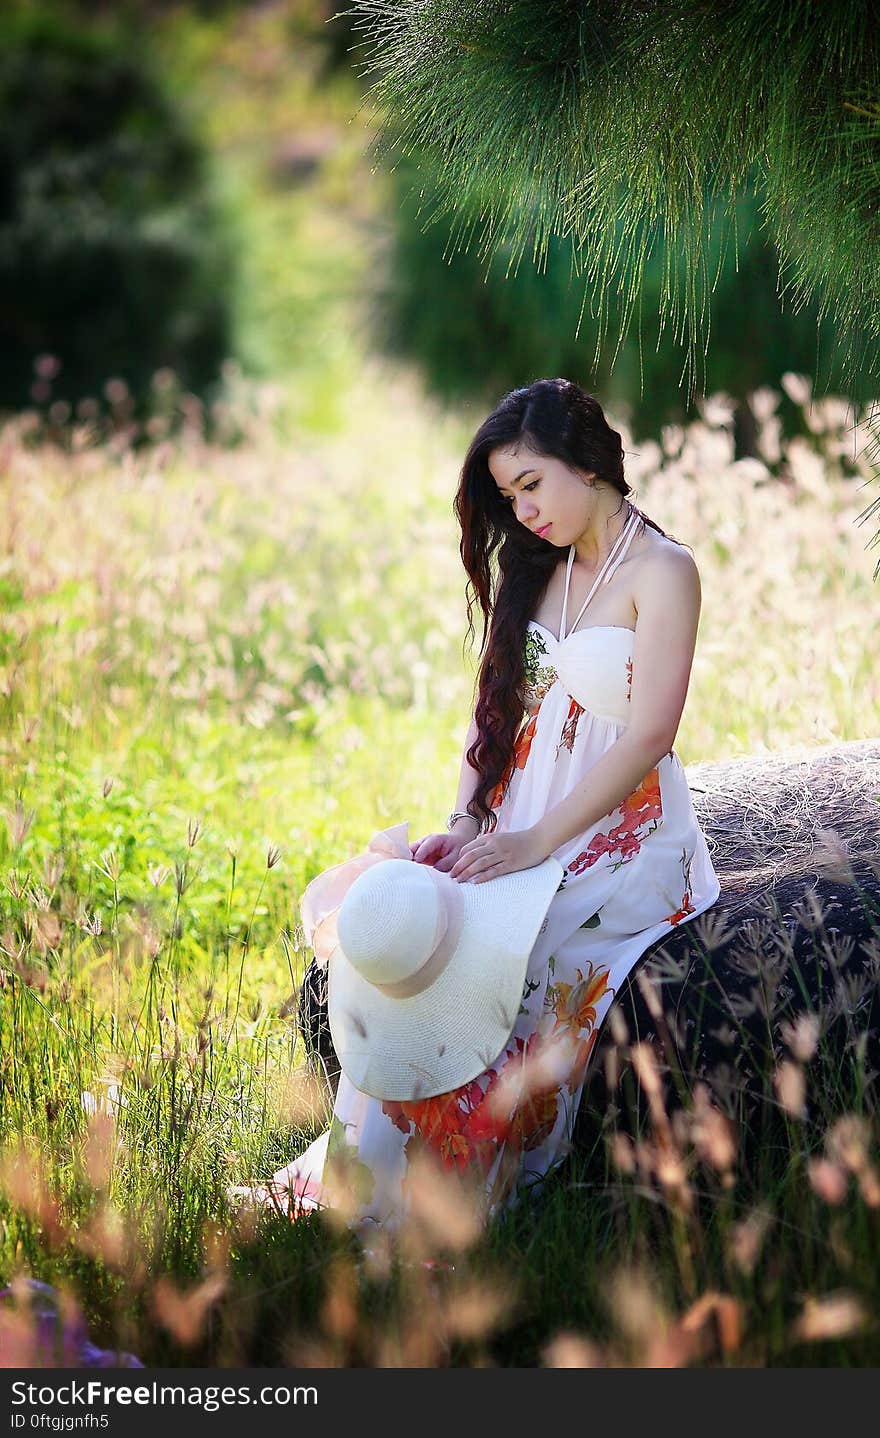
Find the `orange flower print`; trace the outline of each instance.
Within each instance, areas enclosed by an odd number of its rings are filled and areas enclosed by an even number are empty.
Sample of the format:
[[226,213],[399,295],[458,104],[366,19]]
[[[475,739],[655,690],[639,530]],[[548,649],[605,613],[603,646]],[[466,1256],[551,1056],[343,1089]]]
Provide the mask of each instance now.
[[553,1090],[530,1094],[517,1108],[510,1130],[509,1140],[516,1148],[528,1151],[536,1148],[550,1136],[556,1124],[558,1109],[558,1088]]
[[567,1082],[567,1087],[570,1094],[574,1095],[585,1077],[590,1055],[597,1039],[597,1031],[593,1030],[586,1039],[579,1040],[575,1050],[575,1054]]
[[646,808],[652,808],[659,814],[661,810],[661,799],[659,773],[656,765],[643,779],[640,784],[622,803],[619,807],[624,812],[643,814]]
[[[495,1101],[487,1089],[487,1102],[490,1107],[505,1114],[505,1140],[520,1151],[535,1149],[548,1137],[556,1125],[560,1087],[558,1080],[541,1073],[541,1060],[549,1038],[533,1032],[526,1043],[520,1036],[506,1052],[506,1060],[490,1086]],[[507,1102],[502,1096],[508,1094]]]
[[488,807],[493,810],[497,811],[500,807],[503,801],[504,795],[512,773],[512,766],[508,764],[508,768],[504,772],[488,798]]
[[447,1170],[470,1170],[486,1175],[505,1144],[519,1151],[536,1147],[550,1135],[557,1121],[560,1086],[558,1079],[530,1081],[524,1062],[538,1053],[535,1033],[526,1045],[521,1037],[510,1042],[494,1068],[481,1077],[487,1081],[484,1088],[479,1080],[434,1098],[417,1102],[383,1101],[382,1109],[395,1125],[410,1136],[405,1148],[408,1158],[419,1149],[429,1151]]
[[568,871],[577,874],[584,872],[605,856],[621,856],[612,867],[612,872],[637,855],[645,838],[659,827],[662,820],[662,802],[658,769],[656,765],[644,778],[634,791],[624,799],[618,807],[605,817],[610,818],[619,813],[621,821],[607,832],[600,831],[594,834],[586,848],[567,867]]
[[383,1110],[401,1132],[408,1133],[413,1126],[421,1130],[429,1143],[439,1139],[455,1119],[457,1110],[455,1094],[450,1092],[429,1099],[400,1102],[394,1101],[383,1101]]
[[385,1101],[382,1105],[383,1111],[400,1130],[411,1135],[405,1151],[409,1157],[411,1147],[430,1151],[446,1169],[462,1171],[472,1166],[487,1173],[498,1151],[493,1136],[482,1134],[476,1129],[471,1131],[470,1117],[482,1104],[485,1095],[479,1084],[473,1082],[458,1089],[425,1100],[409,1102]]
[[510,761],[489,798],[489,807],[496,810],[503,801],[508,786],[515,770],[521,770],[525,767],[536,731],[540,702],[528,719],[521,726],[514,740],[513,749]]
[[558,758],[560,751],[564,746],[569,752],[573,752],[573,746],[576,735],[578,720],[585,709],[570,695],[570,704],[568,713],[556,751],[556,757]]
[[553,986],[553,1001],[557,1024],[582,1029],[596,1024],[596,1006],[608,990],[609,969],[595,969],[589,963],[586,976],[578,969],[578,982],[572,986],[561,981]]
[[683,848],[681,861],[683,874],[684,890],[681,907],[667,917],[666,921],[673,925],[679,924],[690,914],[695,913],[695,907],[692,902],[691,892],[690,871],[694,854],[688,855],[687,851]]
[[487,1175],[502,1149],[517,1153],[535,1149],[547,1140],[557,1125],[563,1088],[573,1094],[581,1083],[596,1036],[597,1006],[609,993],[609,970],[588,966],[585,974],[578,968],[576,984],[558,983],[549,990],[555,1023],[549,1031],[511,1039],[493,1067],[468,1084],[429,1099],[413,1101],[382,1101],[382,1111],[408,1138],[406,1149],[408,1159],[418,1150],[429,1151],[446,1169]]
[[475,1163],[486,1171],[494,1158],[495,1149],[492,1143],[483,1141],[482,1136],[470,1134],[467,1129],[467,1118],[472,1107],[482,1099],[480,1084],[472,1083],[459,1088],[421,1101],[385,1101],[382,1105],[383,1111],[401,1131],[411,1135],[410,1144],[428,1150],[441,1161],[444,1168],[463,1170]]
[[597,1037],[597,1006],[601,1000],[614,992],[609,986],[610,971],[606,968],[594,968],[592,964],[588,964],[586,976],[581,970],[577,970],[577,981],[573,986],[560,981],[551,988],[553,1008],[557,1021],[550,1036],[550,1042],[557,1035],[567,1034],[570,1039],[576,1039],[566,1085],[570,1094],[574,1094],[583,1081],[589,1058]]
[[[470,1112],[468,1122],[468,1133],[474,1142],[486,1142],[498,1147],[508,1139],[512,1117],[503,1104],[498,1102],[500,1074],[494,1070],[490,1072],[489,1082],[479,1102]],[[505,1058],[507,1051],[500,1057]]]
[[526,725],[520,731],[514,746],[514,767],[519,770],[524,769],[527,761],[537,726],[538,709],[536,709]]

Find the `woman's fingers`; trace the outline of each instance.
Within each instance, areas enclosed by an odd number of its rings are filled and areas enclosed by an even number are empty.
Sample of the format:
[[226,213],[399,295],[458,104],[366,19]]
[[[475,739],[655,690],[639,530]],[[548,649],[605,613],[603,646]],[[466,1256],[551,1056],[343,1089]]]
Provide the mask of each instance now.
[[470,882],[479,883],[498,877],[507,872],[500,860],[494,863],[485,863],[473,866],[453,876],[457,882],[466,883]]
[[469,878],[476,874],[493,868],[501,862],[497,854],[493,853],[481,853],[477,851],[459,856],[451,871],[455,878]]
[[438,848],[438,855],[433,866],[443,873],[450,873],[460,854],[460,844],[452,835],[441,836]]
[[497,842],[490,839],[475,840],[472,847],[463,846],[451,871],[452,877],[457,879],[485,881],[515,872],[539,861],[530,854],[525,842],[512,840],[502,835]]

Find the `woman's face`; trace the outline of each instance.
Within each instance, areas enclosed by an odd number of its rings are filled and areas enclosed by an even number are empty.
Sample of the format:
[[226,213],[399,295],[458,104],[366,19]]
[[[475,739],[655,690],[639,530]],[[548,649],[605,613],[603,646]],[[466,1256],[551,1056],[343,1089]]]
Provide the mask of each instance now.
[[597,490],[587,483],[587,479],[558,459],[537,454],[526,448],[498,447],[488,455],[488,466],[505,504],[509,505],[517,521],[552,545],[567,547],[583,534],[597,505]]

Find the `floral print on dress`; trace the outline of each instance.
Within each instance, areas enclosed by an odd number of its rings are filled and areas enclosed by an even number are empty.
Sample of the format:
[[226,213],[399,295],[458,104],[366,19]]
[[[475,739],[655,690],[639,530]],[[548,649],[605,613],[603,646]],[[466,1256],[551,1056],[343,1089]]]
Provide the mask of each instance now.
[[658,768],[654,766],[634,791],[621,802],[606,818],[621,814],[620,822],[609,829],[596,832],[585,849],[566,867],[570,873],[580,874],[606,856],[620,855],[611,867],[612,873],[636,857],[645,839],[659,827],[662,820],[662,804]]
[[557,677],[556,670],[549,661],[546,645],[540,633],[532,628],[528,628],[525,635],[523,651],[524,661],[524,707],[531,710],[541,701],[556,681]]
[[577,1038],[574,1056],[566,1081],[569,1093],[574,1094],[584,1078],[589,1057],[597,1036],[597,1007],[600,1001],[615,991],[609,989],[609,969],[595,968],[588,962],[586,975],[581,969],[577,969],[577,982],[572,985],[560,981],[553,986],[555,1015],[558,1029],[566,1029]]
[[408,1161],[416,1152],[429,1152],[446,1170],[477,1172],[485,1177],[498,1160],[492,1197],[496,1202],[508,1191],[521,1167],[522,1154],[536,1149],[550,1137],[566,1104],[565,1094],[573,1095],[581,1085],[597,1033],[597,1005],[614,992],[609,987],[609,970],[587,964],[585,972],[578,968],[576,983],[548,983],[543,1003],[551,1022],[532,1031],[527,1038],[513,1036],[493,1066],[468,1084],[429,1099],[414,1101],[382,1101],[382,1111],[407,1138],[405,1153]]
[[690,872],[693,859],[693,854],[688,855],[687,851],[683,847],[681,860],[684,888],[681,906],[674,912],[667,916],[666,921],[675,926],[681,923],[689,915],[694,913],[694,906],[692,900]]
[[569,710],[556,751],[556,758],[558,758],[562,748],[566,748],[570,754],[572,752],[577,731],[578,720],[585,711],[583,707],[570,695],[570,701]]
[[535,734],[540,706],[540,702],[530,716],[525,719],[515,737],[511,757],[506,768],[489,798],[488,804],[491,809],[497,809],[503,801],[507,789],[515,771],[524,769]]

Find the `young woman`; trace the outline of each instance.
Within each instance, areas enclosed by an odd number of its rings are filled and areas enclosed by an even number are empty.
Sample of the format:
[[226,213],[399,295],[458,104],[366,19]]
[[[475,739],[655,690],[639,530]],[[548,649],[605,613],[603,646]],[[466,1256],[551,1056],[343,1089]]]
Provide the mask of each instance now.
[[[565,1155],[596,1035],[623,980],[654,941],[711,907],[721,889],[693,809],[685,774],[673,747],[688,688],[700,613],[700,579],[692,556],[630,503],[621,443],[594,397],[564,379],[543,379],[507,395],[479,428],[465,457],[455,502],[464,565],[485,621],[477,698],[463,756],[457,798],[446,829],[413,842],[410,855],[464,883],[482,883],[556,858],[565,870],[529,959],[518,1017],[505,1049],[488,1070],[463,1088],[421,1101],[389,1102],[360,1093],[341,1075],[330,1129],[258,1193],[293,1213],[335,1202],[327,1156],[335,1156],[357,1223],[395,1223],[407,1207],[407,1169],[416,1153],[427,1153],[449,1170],[477,1181],[488,1214],[516,1202],[525,1189],[540,1184]],[[567,1053],[564,1071],[546,1057]]]

